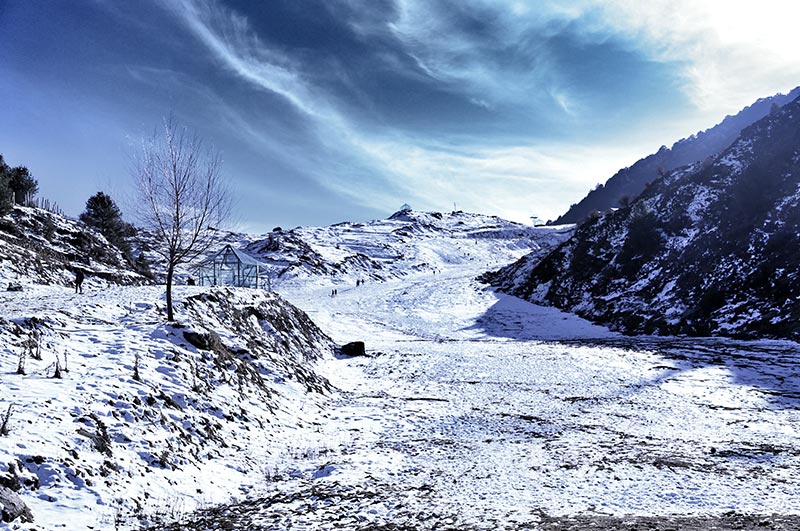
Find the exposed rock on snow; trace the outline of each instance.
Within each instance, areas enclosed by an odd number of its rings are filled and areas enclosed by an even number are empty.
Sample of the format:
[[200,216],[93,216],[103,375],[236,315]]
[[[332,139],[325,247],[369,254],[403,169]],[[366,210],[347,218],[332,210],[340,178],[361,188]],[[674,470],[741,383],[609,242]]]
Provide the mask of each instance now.
[[352,342],[342,345],[338,350],[342,355],[351,356],[366,356],[365,345],[363,341],[358,341],[356,342]]
[[18,519],[22,522],[33,522],[33,516],[30,510],[16,493],[4,486],[0,485],[0,516],[2,516],[2,522],[10,523]]
[[24,288],[23,284],[28,283],[72,286],[75,279],[74,268],[79,267],[87,273],[87,285],[105,286],[111,284],[144,284],[150,281],[133,271],[119,250],[109,244],[102,235],[80,222],[41,209],[16,206],[12,212],[0,219],[0,286],[17,285]]
[[650,185],[636,202],[627,207],[588,220],[578,227],[573,237],[540,262],[525,260],[486,278],[501,289],[537,303],[553,305],[627,333],[711,335],[799,338],[800,330],[800,279],[797,268],[800,258],[800,107],[800,98],[742,131],[740,138],[714,160],[677,169]]

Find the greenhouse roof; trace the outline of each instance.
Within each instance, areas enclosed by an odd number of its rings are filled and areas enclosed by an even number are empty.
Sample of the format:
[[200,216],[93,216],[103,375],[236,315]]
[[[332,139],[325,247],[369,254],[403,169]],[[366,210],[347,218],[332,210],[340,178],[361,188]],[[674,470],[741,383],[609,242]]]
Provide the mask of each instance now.
[[231,251],[242,264],[256,266],[265,266],[266,264],[257,260],[251,256],[241,251],[234,248],[229,243],[225,247],[213,256],[204,261],[203,264],[213,263],[218,257]]

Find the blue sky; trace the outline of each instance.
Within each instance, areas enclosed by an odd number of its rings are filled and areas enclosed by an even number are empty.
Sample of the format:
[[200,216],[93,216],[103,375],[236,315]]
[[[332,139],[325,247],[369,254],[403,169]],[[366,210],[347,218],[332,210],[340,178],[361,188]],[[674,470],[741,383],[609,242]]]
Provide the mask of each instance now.
[[464,209],[524,221],[533,215],[554,219],[596,184],[658,148],[713,125],[758,98],[790,90],[800,83],[795,22],[800,9],[785,1],[738,2],[673,0],[669,2],[477,0],[143,0],[129,3],[109,0],[6,0],[0,6],[0,151],[11,164],[26,164],[40,183],[40,195],[58,203],[70,216],[79,214],[89,196],[102,189],[118,199],[125,213],[137,208],[129,168],[138,143],[170,112],[223,153],[224,169],[234,188],[240,228],[254,231],[385,217],[405,203],[422,210]]

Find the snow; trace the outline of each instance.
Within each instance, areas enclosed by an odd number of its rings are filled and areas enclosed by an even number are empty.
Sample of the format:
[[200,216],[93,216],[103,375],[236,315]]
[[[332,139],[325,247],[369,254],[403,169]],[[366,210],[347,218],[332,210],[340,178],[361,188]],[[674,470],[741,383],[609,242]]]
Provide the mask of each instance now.
[[333,287],[361,280],[385,281],[420,272],[433,273],[457,266],[480,267],[486,270],[499,267],[532,252],[538,253],[547,252],[567,237],[572,227],[532,227],[490,216],[461,212],[441,213],[406,211],[397,213],[390,218],[362,223],[344,222],[328,227],[302,227],[261,236],[240,235],[240,243],[261,260],[269,264],[273,285],[314,285]]
[[[104,528],[126,521],[132,512],[148,517],[176,507],[185,512],[207,504],[225,502],[264,481],[264,464],[273,458],[274,448],[289,447],[293,432],[303,425],[303,407],[315,407],[321,396],[307,393],[304,385],[281,363],[261,358],[251,364],[277,382],[271,388],[280,395],[264,397],[270,392],[237,378],[241,373],[235,360],[225,371],[205,362],[208,355],[186,344],[179,328],[163,324],[163,287],[114,287],[94,290],[87,286],[83,295],[77,295],[69,288],[30,285],[24,292],[0,294],[5,321],[0,321],[0,360],[5,369],[0,379],[0,408],[12,407],[8,436],[0,437],[1,472],[21,479],[25,501],[36,518],[30,529],[54,529],[66,524],[69,529]],[[27,358],[24,376],[16,373],[21,344],[28,332],[18,326],[32,316],[41,320],[41,361]],[[190,314],[199,307],[208,323],[215,323],[210,304],[195,302],[183,306],[178,319],[202,332],[203,319],[192,319]],[[272,294],[242,290],[227,301],[240,305],[276,304]],[[242,329],[232,330],[221,323],[212,325],[230,348],[245,339]],[[202,288],[177,288],[176,300],[203,293]],[[52,378],[57,358],[63,373],[60,379]],[[93,442],[96,435],[106,440],[107,452]],[[133,377],[138,354],[140,381]]]
[[[355,288],[331,299],[313,290],[286,294],[339,342],[364,338],[374,357],[326,361],[325,375],[344,393],[320,418],[321,440],[340,441],[325,457],[327,482],[361,488],[391,485],[381,504],[403,497],[403,508],[380,512],[379,522],[395,522],[414,509],[457,515],[462,526],[484,522],[536,522],[535,509],[551,514],[590,512],[618,514],[720,514],[727,511],[797,513],[800,493],[791,477],[798,472],[797,427],[796,345],[792,343],[740,343],[716,340],[665,338],[624,339],[572,316],[481,289],[462,271],[439,277]],[[724,365],[708,354],[716,351],[736,359]],[[434,493],[423,498],[409,494],[424,484]]]
[[[369,357],[350,358],[325,352],[310,357],[301,346],[253,361],[269,383],[268,390],[236,382],[236,364],[200,379],[201,393],[193,376],[209,365],[206,352],[185,344],[181,331],[164,323],[162,287],[106,287],[89,283],[83,296],[67,288],[26,283],[25,292],[0,294],[4,320],[0,322],[0,415],[14,403],[9,435],[0,437],[0,474],[7,473],[9,463],[21,462],[20,479],[39,482],[19,492],[37,520],[18,529],[134,528],[139,522],[131,517],[181,519],[197,508],[252,499],[248,523],[268,529],[332,529],[423,521],[444,522],[456,528],[509,529],[539,522],[542,514],[720,515],[729,511],[797,514],[800,507],[800,401],[798,345],[786,341],[739,342],[725,339],[624,337],[571,315],[493,291],[474,280],[492,260],[509,262],[525,251],[496,241],[443,236],[439,233],[414,245],[415,260],[392,265],[401,274],[356,286],[348,276],[337,278],[338,296],[330,297],[331,277],[296,279],[278,285],[279,294],[306,312],[337,344],[365,340]],[[201,287],[177,287],[179,322],[194,331],[216,331],[231,350],[279,335],[280,323],[250,316],[238,323],[220,309],[225,302],[236,308],[282,305],[275,295],[254,290],[211,291]],[[24,320],[36,316],[46,321],[42,361],[28,359],[27,376],[15,374]],[[313,230],[318,251],[335,260],[341,229]],[[294,370],[329,380],[335,391],[310,392]],[[372,252],[387,232],[366,236],[367,224],[357,233],[363,252]],[[112,456],[100,452],[87,435],[108,432]],[[50,378],[58,357],[69,370],[62,379]],[[136,352],[140,355],[141,382],[132,378]],[[190,299],[210,292],[214,298]]]

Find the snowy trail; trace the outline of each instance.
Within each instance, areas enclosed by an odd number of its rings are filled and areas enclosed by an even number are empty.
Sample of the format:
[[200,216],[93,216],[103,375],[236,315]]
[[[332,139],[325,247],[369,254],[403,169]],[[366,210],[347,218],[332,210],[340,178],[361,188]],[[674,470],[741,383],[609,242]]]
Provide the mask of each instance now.
[[[461,268],[411,276],[401,280],[338,288],[339,296],[330,297],[330,285],[278,291],[303,309],[339,343],[364,339],[371,357],[323,360],[318,368],[341,392],[312,402],[299,390],[285,401],[286,407],[269,429],[247,430],[236,419],[225,424],[230,436],[246,442],[248,453],[232,449],[197,472],[153,469],[152,484],[121,485],[120,496],[146,490],[163,503],[176,488],[197,496],[190,508],[235,496],[245,501],[226,505],[234,529],[517,529],[551,522],[559,516],[597,519],[606,514],[723,516],[726,512],[797,514],[800,506],[800,413],[800,368],[797,344],[786,342],[740,342],[718,339],[626,338],[551,308],[544,308],[485,289],[473,280],[479,270]],[[14,414],[15,427],[27,425],[31,456],[49,448],[46,465],[74,438],[75,419],[92,411],[115,433],[131,438],[115,440],[115,459],[135,471],[150,444],[128,426],[127,413],[138,414],[135,396],[123,396],[117,387],[120,379],[130,380],[134,349],[154,354],[144,360],[145,382],[160,380],[167,394],[185,393],[186,381],[169,371],[178,365],[165,358],[175,347],[162,328],[163,291],[160,287],[89,289],[81,296],[59,287],[0,294],[4,317],[63,316],[62,337],[31,370],[47,372],[54,353],[70,352],[71,376],[60,381],[34,375],[24,383],[10,372],[2,376],[5,395],[31,406]],[[58,522],[64,513],[94,519],[90,512],[113,515],[112,492],[86,485],[79,489],[39,490],[45,498],[29,501],[42,522]],[[85,470],[100,468],[105,458],[84,443]],[[236,404],[234,392],[219,397],[222,405]],[[201,418],[176,418],[187,426],[196,426]],[[180,297],[204,289],[179,287]],[[220,528],[217,512],[207,528]],[[229,485],[249,487],[234,493]]]
[[[357,522],[418,524],[426,520],[490,529],[540,522],[542,512],[551,515],[589,514],[718,515],[727,512],[796,514],[800,505],[799,382],[797,345],[785,342],[739,343],[725,340],[625,339],[572,316],[488,291],[472,281],[474,270],[340,290],[335,298],[324,288],[284,294],[339,342],[363,340],[374,357],[332,360],[324,370],[342,396],[317,422],[321,454],[312,487],[328,494],[338,489],[374,495],[349,499],[347,513]],[[273,499],[272,510],[287,524],[326,528],[341,508],[288,503],[285,507]]]

